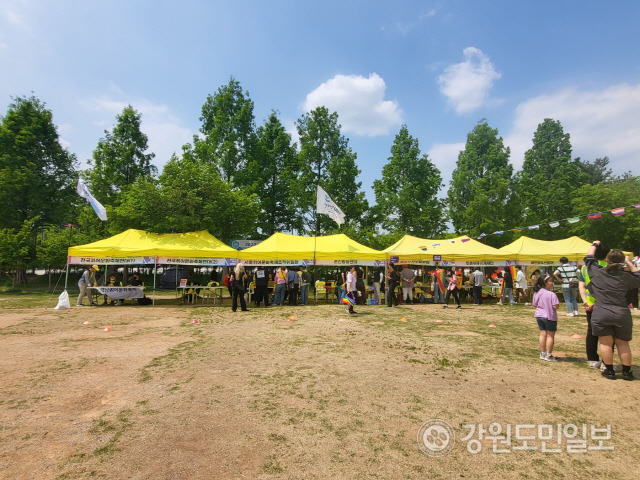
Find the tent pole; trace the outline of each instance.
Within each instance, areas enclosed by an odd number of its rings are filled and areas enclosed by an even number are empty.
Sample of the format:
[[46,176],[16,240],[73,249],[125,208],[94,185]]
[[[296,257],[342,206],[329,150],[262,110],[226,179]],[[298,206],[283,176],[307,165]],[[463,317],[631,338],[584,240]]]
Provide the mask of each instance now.
[[314,237],[314,247],[313,266],[313,270],[314,276],[313,274],[314,281],[313,279],[314,293],[314,306],[317,306],[317,292],[315,276],[316,262],[316,252],[317,232],[317,227],[316,230],[316,234]]
[[156,285],[157,265],[157,261],[158,257],[156,255],[154,258],[154,281],[153,285],[152,302],[153,302],[152,305],[155,306],[155,297]]
[[66,270],[65,281],[65,286],[64,290],[66,291],[67,289],[67,285],[69,273],[69,257],[67,256]]

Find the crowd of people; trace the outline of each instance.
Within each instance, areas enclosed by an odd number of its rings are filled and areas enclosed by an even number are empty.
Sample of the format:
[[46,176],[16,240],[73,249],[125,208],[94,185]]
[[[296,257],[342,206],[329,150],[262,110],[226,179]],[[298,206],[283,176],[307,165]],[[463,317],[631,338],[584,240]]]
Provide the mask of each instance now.
[[[528,277],[522,266],[506,267],[488,272],[477,266],[474,270],[437,267],[433,271],[415,270],[406,265],[399,267],[390,262],[386,268],[371,268],[366,276],[364,268],[356,265],[336,272],[324,282],[326,295],[334,294],[349,314],[356,314],[355,306],[365,304],[368,298],[370,304],[379,305],[384,294],[387,308],[397,307],[401,303],[425,302],[442,304],[442,308],[448,308],[452,296],[458,309],[462,308],[461,292],[473,299],[473,305],[482,305],[485,299],[494,295],[487,293],[486,286],[499,290],[498,305],[513,305],[522,302],[535,308],[534,314],[539,330],[540,360],[553,362],[558,360],[553,353],[560,301],[554,290],[559,283],[569,317],[580,315],[578,297],[584,306],[587,321],[586,354],[589,367],[601,369],[603,377],[615,380],[616,373],[613,367],[613,354],[616,349],[621,363],[622,379],[632,380],[630,342],[632,331],[632,317],[629,309],[638,309],[638,289],[640,285],[640,256],[630,260],[619,250],[610,250],[596,240],[586,254],[583,267],[578,268],[565,257],[559,259],[560,265],[553,271],[535,268]],[[253,287],[253,302],[257,306],[307,305],[312,278],[304,267],[259,267],[249,271],[239,262],[225,277],[223,282],[232,298],[232,311],[248,311],[249,291]],[[107,278],[98,279],[99,266],[94,265],[83,272],[78,282],[79,294],[76,306],[81,306],[85,295],[92,306],[98,303],[88,289],[99,284],[114,287],[123,285],[116,273],[110,273]],[[134,272],[127,282],[127,286],[143,285],[138,272]],[[122,304],[104,295],[104,304]],[[418,282],[418,275],[422,276],[422,282]],[[218,274],[214,269],[212,279]]]

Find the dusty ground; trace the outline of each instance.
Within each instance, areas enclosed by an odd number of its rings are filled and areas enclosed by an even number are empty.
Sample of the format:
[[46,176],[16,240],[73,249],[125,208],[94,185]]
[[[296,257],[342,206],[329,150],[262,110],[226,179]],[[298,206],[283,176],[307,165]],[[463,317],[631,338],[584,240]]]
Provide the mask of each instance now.
[[[607,381],[584,363],[584,340],[570,337],[586,332],[586,317],[568,318],[561,314],[556,353],[563,361],[553,364],[537,359],[537,328],[530,308],[489,306],[443,310],[432,305],[403,306],[394,310],[375,306],[361,307],[361,315],[348,316],[339,305],[260,309],[234,314],[227,307],[99,307],[57,311],[43,308],[44,302],[13,302],[4,295],[0,305],[0,479],[65,479],[88,478],[131,479],[379,478],[383,479],[518,478],[604,478],[637,479],[640,471],[640,382]],[[567,440],[552,444],[561,453],[542,453],[540,438],[528,442],[538,450],[494,453],[491,439],[474,443],[482,452],[470,454],[464,441],[464,423],[490,425],[543,424],[612,426],[611,439],[604,442],[615,450],[567,453]],[[450,452],[440,458],[422,453],[416,440],[422,423],[439,418],[451,424],[457,440]],[[635,340],[631,346],[640,356],[640,342]],[[523,442],[512,437],[512,447]],[[596,445],[588,434],[587,445]]]

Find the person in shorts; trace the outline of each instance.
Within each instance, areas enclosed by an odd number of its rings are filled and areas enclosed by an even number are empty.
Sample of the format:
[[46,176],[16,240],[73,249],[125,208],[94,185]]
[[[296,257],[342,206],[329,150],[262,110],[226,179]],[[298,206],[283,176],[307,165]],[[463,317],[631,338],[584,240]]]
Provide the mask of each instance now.
[[558,361],[552,354],[557,326],[557,310],[559,307],[559,300],[557,296],[553,291],[554,282],[552,277],[548,275],[544,277],[540,276],[534,286],[533,305],[536,309],[534,315],[537,321],[540,333],[539,339],[540,353],[540,359],[547,361]]
[[[585,286],[595,299],[591,317],[592,334],[598,337],[601,356],[606,369],[601,373],[606,379],[615,380],[616,376],[613,367],[613,345],[615,344],[622,367],[622,379],[627,380],[635,380],[631,370],[632,355],[629,343],[632,338],[633,319],[626,300],[626,295],[629,290],[640,286],[640,271],[621,250],[611,249],[605,258],[606,264],[605,268],[599,264],[596,253],[602,242],[596,240],[590,248],[585,259],[590,282]],[[624,270],[625,265],[630,271]]]

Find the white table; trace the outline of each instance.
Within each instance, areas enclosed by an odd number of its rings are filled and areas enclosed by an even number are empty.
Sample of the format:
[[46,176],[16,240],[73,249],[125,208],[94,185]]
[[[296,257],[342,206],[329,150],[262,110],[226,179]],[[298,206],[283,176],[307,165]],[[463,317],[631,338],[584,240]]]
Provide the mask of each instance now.
[[94,290],[99,294],[105,295],[114,300],[120,300],[132,298],[144,298],[144,286],[111,287],[103,286],[98,286],[96,287],[87,287],[87,289]]

